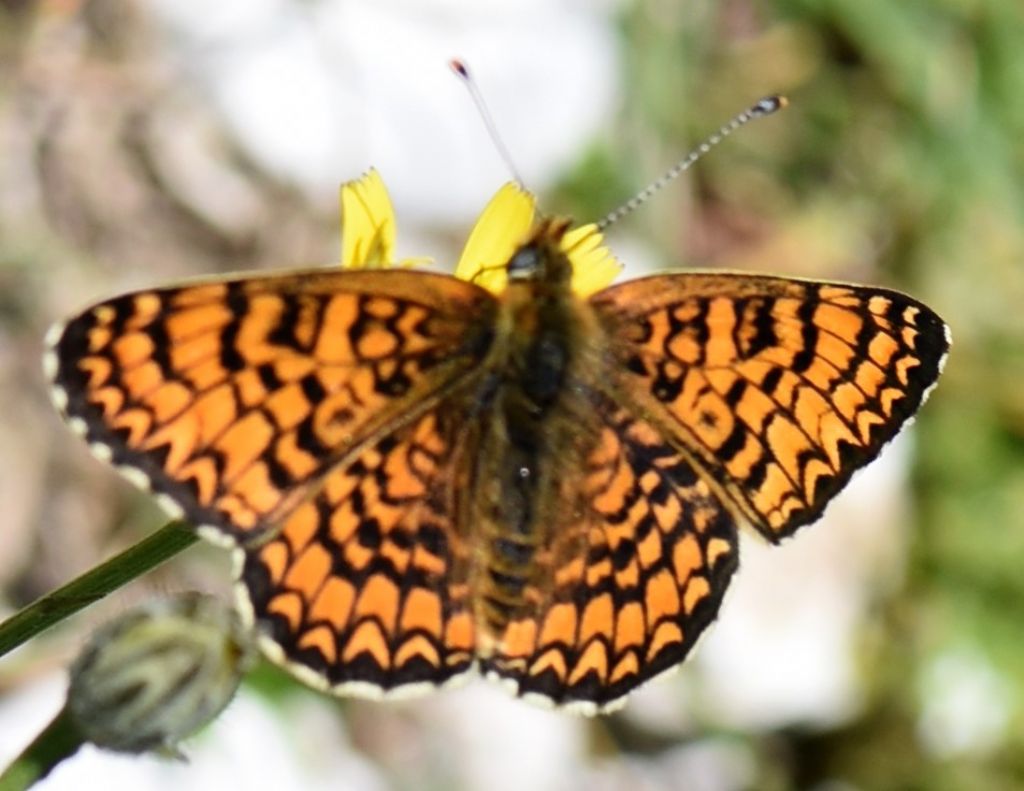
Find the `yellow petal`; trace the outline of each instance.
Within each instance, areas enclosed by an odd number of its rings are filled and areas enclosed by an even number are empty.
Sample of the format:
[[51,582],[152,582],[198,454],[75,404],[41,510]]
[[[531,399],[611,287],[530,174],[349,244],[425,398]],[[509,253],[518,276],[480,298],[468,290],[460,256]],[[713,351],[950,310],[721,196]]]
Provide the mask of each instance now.
[[345,183],[341,189],[342,231],[342,267],[347,268],[384,267],[393,265],[396,230],[394,211],[386,189],[379,175],[374,168],[359,179]]
[[515,183],[510,182],[504,185],[494,196],[481,213],[469,236],[455,271],[455,277],[473,282],[495,293],[503,291],[507,282],[505,266],[519,246],[526,238],[532,226],[535,208],[535,198]]
[[[469,236],[455,271],[456,277],[473,282],[495,293],[501,293],[507,285],[506,265],[517,249],[528,237],[534,221],[535,197],[516,183],[509,182],[501,188],[482,211]],[[346,183],[341,189],[343,243],[342,266],[348,268],[407,266],[424,263],[430,259],[394,260],[396,223],[392,204],[382,180],[376,170],[372,169],[360,179]],[[609,285],[622,268],[603,243],[603,235],[591,224],[570,230],[562,239],[561,246],[573,266],[572,288],[578,295],[587,296]]]
[[571,230],[563,236],[560,248],[568,256],[573,269],[571,285],[573,291],[580,296],[588,296],[610,285],[622,269],[622,265],[603,243],[603,235],[598,229],[596,224],[588,224]]

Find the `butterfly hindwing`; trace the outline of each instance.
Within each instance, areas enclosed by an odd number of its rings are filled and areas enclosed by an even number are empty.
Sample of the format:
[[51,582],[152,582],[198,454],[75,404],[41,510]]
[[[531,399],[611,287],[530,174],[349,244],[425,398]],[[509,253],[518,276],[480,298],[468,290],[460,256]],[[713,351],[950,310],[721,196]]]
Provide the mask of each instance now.
[[734,518],[686,457],[661,439],[653,426],[615,405],[607,396],[596,395],[583,430],[597,438],[580,469],[564,471],[561,502],[565,504],[556,528],[536,559],[546,569],[532,597],[539,603],[533,612],[510,622],[502,638],[500,651],[483,663],[489,673],[513,684],[519,694],[589,713],[613,707],[633,688],[680,663],[715,616],[737,561],[737,533]]
[[209,526],[233,538],[253,539],[276,525],[308,496],[307,488],[380,429],[423,408],[478,364],[489,344],[488,333],[494,298],[472,284],[430,273],[387,270],[352,272],[316,270],[275,276],[255,276],[130,294],[93,307],[65,325],[51,355],[57,402],[94,448],[168,499],[194,524]]
[[367,445],[358,455],[328,472],[318,493],[293,511],[278,534],[261,547],[246,551],[240,586],[272,656],[320,688],[373,696],[400,690],[439,685],[471,668],[475,639],[468,585],[470,554],[465,518],[467,481],[475,449],[463,412],[447,400],[417,418]]
[[853,472],[868,463],[915,412],[938,377],[949,344],[946,326],[929,308],[907,296],[884,289],[743,274],[687,273],[647,277],[610,287],[591,298],[609,339],[609,375],[615,378],[618,392],[634,411],[646,415],[716,481],[760,532],[773,541],[818,518],[829,500],[846,484]]

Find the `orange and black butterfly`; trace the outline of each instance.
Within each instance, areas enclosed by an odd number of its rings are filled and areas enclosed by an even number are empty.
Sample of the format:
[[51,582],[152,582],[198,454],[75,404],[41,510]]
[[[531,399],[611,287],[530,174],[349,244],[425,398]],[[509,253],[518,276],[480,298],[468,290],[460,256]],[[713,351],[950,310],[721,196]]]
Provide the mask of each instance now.
[[819,518],[829,500],[911,419],[939,375],[949,345],[947,327],[928,307],[905,295],[879,288],[737,273],[682,271],[608,285],[618,269],[594,225],[573,229],[560,219],[533,220],[534,200],[514,185],[503,188],[480,217],[453,277],[391,266],[395,220],[383,184],[374,173],[344,189],[344,268],[250,275],[128,294],[92,307],[54,332],[48,362],[58,406],[94,449],[204,533],[238,548],[242,597],[269,655],[305,680],[337,693],[375,696],[441,685],[476,668],[528,697],[587,712],[607,709],[638,685],[681,662],[718,610],[737,563],[737,525],[744,521],[773,543]]

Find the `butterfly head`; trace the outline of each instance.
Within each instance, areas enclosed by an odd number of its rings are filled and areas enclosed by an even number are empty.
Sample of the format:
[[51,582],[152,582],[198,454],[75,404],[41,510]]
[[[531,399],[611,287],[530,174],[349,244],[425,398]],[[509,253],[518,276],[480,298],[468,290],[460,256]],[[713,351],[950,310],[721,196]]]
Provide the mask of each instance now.
[[561,248],[562,240],[570,226],[570,220],[562,218],[541,220],[535,227],[527,241],[518,247],[505,266],[509,283],[540,282],[555,284],[568,284],[572,277],[573,269],[568,257]]

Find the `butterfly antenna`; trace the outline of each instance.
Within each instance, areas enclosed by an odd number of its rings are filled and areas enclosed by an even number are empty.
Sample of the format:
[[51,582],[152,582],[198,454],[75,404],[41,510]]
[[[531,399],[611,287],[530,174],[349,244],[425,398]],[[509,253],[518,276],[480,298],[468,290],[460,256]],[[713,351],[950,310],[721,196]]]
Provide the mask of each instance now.
[[483,96],[464,61],[452,58],[449,62],[450,69],[460,78],[467,89],[483,121],[491,139],[517,184],[524,188],[524,183],[515,166],[512,158],[501,138]]
[[732,133],[752,120],[770,115],[787,106],[788,101],[784,96],[777,95],[764,98],[737,115],[654,181],[622,205],[609,213],[596,226],[602,231],[639,207],[674,179],[687,170],[699,159]]

